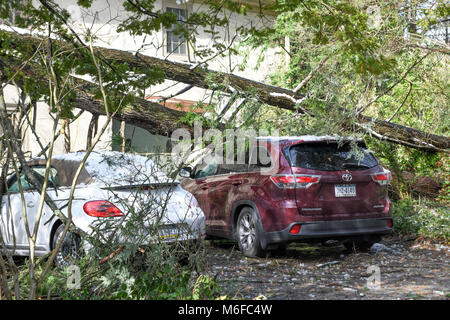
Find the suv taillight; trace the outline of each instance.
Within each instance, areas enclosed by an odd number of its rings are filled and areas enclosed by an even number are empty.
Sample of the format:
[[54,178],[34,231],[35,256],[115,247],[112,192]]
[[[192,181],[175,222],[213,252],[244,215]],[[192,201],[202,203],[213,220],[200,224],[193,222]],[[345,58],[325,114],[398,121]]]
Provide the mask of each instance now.
[[380,173],[376,173],[371,175],[373,180],[374,181],[381,185],[387,185],[392,179],[391,172],[387,170],[384,170],[386,171]]
[[301,174],[303,175],[274,175],[269,178],[280,188],[309,188],[310,186],[319,182],[321,177],[320,175],[307,175]]
[[108,201],[102,200],[97,200],[95,201],[90,201],[84,204],[83,209],[87,215],[95,217],[119,217],[123,216],[123,212],[119,209],[113,204]]

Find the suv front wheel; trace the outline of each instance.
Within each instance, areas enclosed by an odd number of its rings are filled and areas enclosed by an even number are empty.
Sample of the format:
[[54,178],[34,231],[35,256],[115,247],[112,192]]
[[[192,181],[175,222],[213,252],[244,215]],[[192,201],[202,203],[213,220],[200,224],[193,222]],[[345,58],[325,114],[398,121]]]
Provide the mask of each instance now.
[[240,213],[237,223],[237,240],[241,251],[245,256],[252,257],[263,257],[265,254],[265,250],[262,249],[260,239],[260,235],[258,231],[257,225],[259,222],[259,218],[254,209],[249,207],[245,207]]

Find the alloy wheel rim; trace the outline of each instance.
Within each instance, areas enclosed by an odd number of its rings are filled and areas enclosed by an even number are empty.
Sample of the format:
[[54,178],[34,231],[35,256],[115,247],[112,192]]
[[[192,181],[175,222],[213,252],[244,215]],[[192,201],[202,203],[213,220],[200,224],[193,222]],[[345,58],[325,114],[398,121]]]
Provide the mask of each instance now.
[[248,250],[252,248],[255,242],[256,238],[256,228],[255,223],[251,214],[250,213],[246,213],[242,218],[240,221],[239,230],[239,232],[240,242],[244,250]]
[[[67,234],[61,245],[60,249],[57,253],[55,257],[55,261],[61,266],[67,266],[71,264],[75,258],[77,254],[77,250],[75,242],[74,243],[75,239],[72,238],[71,234]],[[61,234],[56,241],[59,242],[61,238]]]

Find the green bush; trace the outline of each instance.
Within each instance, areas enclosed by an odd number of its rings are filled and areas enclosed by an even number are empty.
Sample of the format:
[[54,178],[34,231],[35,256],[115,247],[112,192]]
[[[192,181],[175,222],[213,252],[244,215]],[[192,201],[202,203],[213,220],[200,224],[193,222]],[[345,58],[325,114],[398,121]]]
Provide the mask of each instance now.
[[409,198],[405,200],[399,200],[393,203],[392,208],[392,212],[394,220],[394,230],[400,234],[416,234],[423,237],[438,239],[448,242],[450,239],[450,208],[447,206],[440,203],[429,200],[418,199],[418,200]]
[[[180,257],[173,245],[160,244],[151,248],[147,248],[144,254],[139,253],[130,255],[126,248],[105,264],[100,263],[98,259],[92,259],[92,256],[86,255],[77,261],[77,265],[80,269],[81,280],[79,289],[70,289],[66,283],[71,275],[66,268],[54,268],[45,278],[39,287],[37,292],[39,299],[88,300],[107,300],[111,299],[132,300],[155,299],[159,300],[174,299],[190,300],[222,298],[216,280],[207,275],[201,274],[200,266],[204,264],[201,248],[191,252],[188,257]],[[20,281],[20,286],[24,289],[22,298],[26,298],[27,291],[26,289],[29,285],[27,267],[26,263],[21,266],[23,276]],[[38,267],[35,272],[42,273],[42,268]]]

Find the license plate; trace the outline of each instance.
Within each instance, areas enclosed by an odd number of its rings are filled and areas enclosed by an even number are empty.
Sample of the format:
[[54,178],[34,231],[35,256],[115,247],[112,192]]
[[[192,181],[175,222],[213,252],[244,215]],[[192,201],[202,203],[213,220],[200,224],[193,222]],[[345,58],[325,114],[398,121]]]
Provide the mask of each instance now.
[[335,185],[335,197],[355,197],[356,195],[356,185],[354,184],[347,184],[345,185]]
[[166,239],[173,238],[177,238],[179,234],[178,229],[176,226],[168,226],[160,228],[159,233],[160,240],[161,239]]

